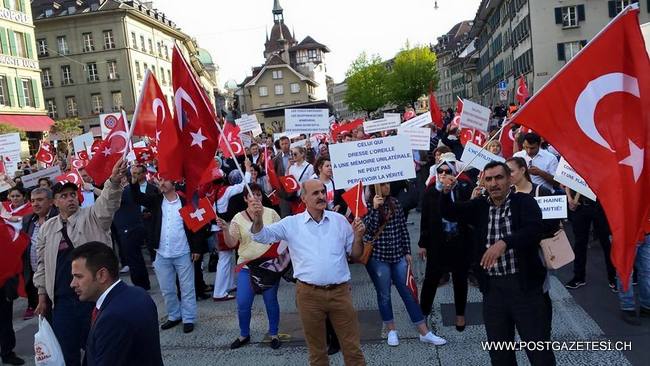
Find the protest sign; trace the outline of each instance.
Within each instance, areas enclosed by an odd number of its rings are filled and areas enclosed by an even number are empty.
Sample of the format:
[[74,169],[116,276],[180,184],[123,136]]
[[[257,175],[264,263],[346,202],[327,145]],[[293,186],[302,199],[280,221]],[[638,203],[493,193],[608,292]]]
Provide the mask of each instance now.
[[91,155],[91,147],[94,141],[93,134],[89,132],[72,138],[74,153],[78,153],[85,150]]
[[111,129],[117,125],[119,119],[122,118],[122,113],[118,112],[119,113],[114,113],[100,114],[99,117],[102,136],[102,139],[105,139],[108,134],[111,130]]
[[317,137],[313,136],[308,139],[304,139],[296,141],[290,144],[290,148],[299,147],[303,147],[306,145],[307,141],[310,141],[311,146],[313,147],[317,146],[319,141],[318,141]]
[[553,196],[549,196],[535,197],[542,212],[543,219],[563,219],[567,218],[567,195],[555,195]]
[[384,118],[368,121],[363,122],[364,133],[369,134],[388,130],[397,129],[400,125],[400,115],[396,113],[385,113]]
[[49,168],[43,169],[31,174],[22,177],[22,181],[25,188],[29,188],[34,187],[38,185],[38,180],[41,178],[49,178],[52,183],[55,183],[55,178],[62,174],[59,166],[54,166]]
[[461,113],[460,122],[460,126],[463,128],[474,128],[482,131],[487,132],[491,113],[489,108],[480,105],[469,100],[463,99],[463,108]]
[[302,133],[306,134],[319,133],[328,133],[330,124],[329,119],[328,109],[285,109],[285,131],[289,133]]
[[277,141],[278,140],[282,137],[286,137],[290,139],[294,139],[300,136],[300,133],[292,133],[283,132],[279,133],[273,133],[273,141]]
[[255,131],[255,132],[259,131],[258,135],[262,133],[261,127],[259,123],[255,114],[252,115],[244,114],[240,118],[235,120],[235,122],[240,128],[240,132],[248,132]]
[[596,197],[595,193],[591,190],[584,179],[579,175],[575,171],[563,157],[562,157],[559,162],[557,169],[554,176],[554,180],[561,184],[566,186],[588,198],[595,201]]
[[334,172],[334,183],[337,188],[347,188],[353,186],[360,180],[365,184],[375,184],[415,178],[415,169],[409,140],[406,134],[382,138],[358,141],[330,145],[330,155]]
[[245,147],[250,148],[250,147],[252,143],[252,138],[250,134],[251,133],[243,133],[243,132],[239,134],[239,136],[244,146]]
[[14,177],[20,159],[21,142],[19,133],[10,133],[6,134],[0,135],[0,154],[3,158],[3,161],[5,165],[5,173],[10,177]]
[[460,160],[468,166],[472,166],[482,171],[487,164],[492,161],[505,162],[504,158],[491,153],[485,149],[481,151],[481,147],[477,145],[470,141],[468,141],[465,146],[463,153]]
[[428,151],[430,149],[431,129],[426,127],[419,127],[415,128],[409,127],[400,127],[398,130],[398,135],[405,135],[409,137],[410,145],[412,150],[424,150]]
[[401,127],[411,127],[409,128],[418,127],[422,127],[428,124],[432,123],[431,114],[428,112],[419,115],[401,124]]

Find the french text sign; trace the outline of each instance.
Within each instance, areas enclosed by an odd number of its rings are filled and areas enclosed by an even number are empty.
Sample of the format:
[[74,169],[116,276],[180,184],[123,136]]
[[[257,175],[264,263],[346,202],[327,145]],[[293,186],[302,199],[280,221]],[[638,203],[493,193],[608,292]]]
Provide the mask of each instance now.
[[463,99],[463,107],[460,119],[460,126],[463,128],[473,128],[478,129],[482,131],[487,132],[490,118],[490,109],[469,100]]
[[289,133],[293,132],[298,133],[310,134],[317,133],[328,133],[330,124],[328,110],[326,109],[285,109],[285,131]]
[[477,145],[470,141],[468,141],[465,146],[465,148],[461,157],[461,161],[469,166],[472,166],[482,171],[483,171],[485,166],[492,161],[505,162],[504,158],[491,153],[484,149],[481,152],[481,147]]
[[542,212],[543,219],[563,219],[567,218],[567,195],[555,195],[553,196],[549,196],[535,197]]
[[408,136],[410,143],[411,148],[414,150],[422,150],[427,151],[430,149],[431,129],[426,127],[408,128],[410,127],[400,127],[398,130],[398,135],[404,135]]
[[364,133],[369,134],[389,130],[397,129],[400,125],[400,115],[396,113],[385,113],[384,118],[368,121],[363,122]]
[[590,189],[586,182],[569,164],[566,160],[562,157],[559,162],[557,169],[554,176],[554,180],[561,184],[566,186],[588,198],[595,201],[596,197],[595,193]]

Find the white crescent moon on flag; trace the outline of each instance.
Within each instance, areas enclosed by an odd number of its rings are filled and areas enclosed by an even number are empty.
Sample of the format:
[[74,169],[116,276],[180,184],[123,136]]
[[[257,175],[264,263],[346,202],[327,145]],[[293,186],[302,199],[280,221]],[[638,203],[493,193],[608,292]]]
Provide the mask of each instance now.
[[176,91],[174,95],[174,102],[175,112],[179,118],[178,117],[179,128],[182,132],[183,128],[182,121],[182,111],[183,113],[182,102],[183,100],[187,102],[193,109],[196,115],[198,113],[195,104],[192,99],[186,91],[180,86]]
[[52,164],[54,161],[54,155],[48,152],[49,159],[46,159],[48,160],[44,162],[47,164]]
[[240,154],[243,150],[243,149],[242,145],[238,142],[234,141],[236,142],[231,142],[231,146],[233,149],[233,153],[236,154]]
[[516,92],[517,95],[520,96],[524,96],[524,93],[521,91],[522,87],[523,86],[518,86]]
[[113,131],[111,136],[109,140],[110,140],[109,144],[112,148],[113,144],[112,141],[114,137],[118,136],[124,139],[124,146],[120,151],[114,152],[112,152],[116,154],[119,153],[124,153],[124,151],[126,151],[128,143],[128,136],[126,132],[124,131]]
[[589,82],[579,96],[576,102],[575,109],[575,117],[578,124],[582,131],[592,140],[610,151],[614,152],[610,145],[598,131],[595,124],[594,115],[598,102],[611,93],[622,92],[628,93],[640,98],[638,81],[635,77],[622,73],[610,73],[601,76]]
[[290,179],[286,179],[291,183],[290,190],[292,190],[298,189],[297,181],[295,179],[289,178]]
[[78,184],[78,179],[77,175],[70,173],[66,175],[66,180],[75,184]]
[[158,109],[162,110],[162,117],[161,121],[164,122],[165,117],[166,119],[166,114],[162,100],[159,98],[157,98],[153,100],[152,105],[152,109],[157,119],[158,117]]

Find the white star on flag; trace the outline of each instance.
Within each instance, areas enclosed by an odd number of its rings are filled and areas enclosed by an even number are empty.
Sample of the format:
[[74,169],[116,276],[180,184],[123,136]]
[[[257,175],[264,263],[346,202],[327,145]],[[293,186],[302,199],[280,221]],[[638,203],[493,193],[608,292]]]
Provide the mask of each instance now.
[[622,165],[627,165],[631,167],[633,171],[635,182],[638,182],[639,179],[643,170],[644,160],[644,149],[639,147],[633,142],[629,139],[629,145],[630,155],[623,160],[618,163]]
[[200,127],[196,133],[190,132],[190,133],[192,137],[192,141],[191,146],[198,145],[199,145],[200,148],[204,148],[202,146],[202,142],[208,139],[201,133],[201,129]]
[[110,155],[112,153],[110,148],[109,147],[105,147],[103,151],[102,152],[103,155],[106,156]]

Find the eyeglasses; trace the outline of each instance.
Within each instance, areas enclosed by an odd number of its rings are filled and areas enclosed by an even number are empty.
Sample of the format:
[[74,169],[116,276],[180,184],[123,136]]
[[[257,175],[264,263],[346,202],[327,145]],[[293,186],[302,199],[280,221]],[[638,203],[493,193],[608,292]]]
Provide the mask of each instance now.
[[300,153],[292,152],[291,155],[294,156],[298,156],[299,154]]
[[451,174],[451,170],[447,169],[438,169],[436,170],[438,174]]

